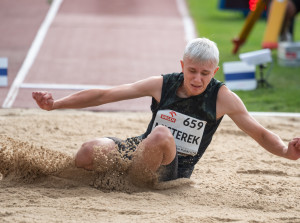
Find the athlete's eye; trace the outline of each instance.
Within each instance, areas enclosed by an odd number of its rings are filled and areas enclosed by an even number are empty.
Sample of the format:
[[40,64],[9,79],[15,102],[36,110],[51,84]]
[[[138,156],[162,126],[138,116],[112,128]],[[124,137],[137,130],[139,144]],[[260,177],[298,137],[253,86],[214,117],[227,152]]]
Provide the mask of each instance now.
[[209,72],[202,72],[201,74],[204,76],[206,76],[210,74]]

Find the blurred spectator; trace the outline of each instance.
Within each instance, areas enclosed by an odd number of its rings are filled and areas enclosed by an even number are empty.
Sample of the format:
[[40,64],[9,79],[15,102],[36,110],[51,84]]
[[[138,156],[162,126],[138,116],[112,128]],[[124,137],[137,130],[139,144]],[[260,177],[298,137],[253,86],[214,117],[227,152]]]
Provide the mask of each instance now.
[[286,12],[285,17],[283,22],[282,27],[280,34],[280,41],[285,41],[292,42],[294,39],[293,35],[294,33],[294,28],[295,16],[299,13],[300,9],[300,0],[288,0]]

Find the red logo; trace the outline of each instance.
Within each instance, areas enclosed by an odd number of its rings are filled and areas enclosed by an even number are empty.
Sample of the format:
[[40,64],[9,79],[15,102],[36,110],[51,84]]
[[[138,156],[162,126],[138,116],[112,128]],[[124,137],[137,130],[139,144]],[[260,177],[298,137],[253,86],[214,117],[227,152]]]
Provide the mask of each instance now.
[[172,118],[173,117],[177,115],[175,111],[168,112],[171,114]]
[[170,111],[172,112],[168,112],[170,113],[172,117],[162,114],[161,113],[161,118],[168,121],[175,123],[176,121],[175,117],[174,119],[173,117],[177,115],[175,111]]
[[286,58],[289,59],[296,59],[297,57],[297,56],[296,52],[286,52]]

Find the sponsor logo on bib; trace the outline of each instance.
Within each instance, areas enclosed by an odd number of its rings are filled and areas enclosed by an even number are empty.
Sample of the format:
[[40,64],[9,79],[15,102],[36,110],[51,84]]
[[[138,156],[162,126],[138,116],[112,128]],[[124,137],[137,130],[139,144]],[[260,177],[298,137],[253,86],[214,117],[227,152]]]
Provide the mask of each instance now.
[[169,116],[164,114],[161,114],[161,119],[162,119],[175,123],[176,122],[176,118],[172,118],[177,115],[175,111],[170,111],[172,112],[169,112],[172,117]]

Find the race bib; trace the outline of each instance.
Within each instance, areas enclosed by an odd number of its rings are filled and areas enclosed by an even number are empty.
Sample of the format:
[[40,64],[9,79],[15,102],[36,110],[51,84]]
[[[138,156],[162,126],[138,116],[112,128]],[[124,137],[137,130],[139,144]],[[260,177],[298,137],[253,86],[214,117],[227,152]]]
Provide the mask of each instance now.
[[153,125],[153,129],[158,125],[162,125],[169,128],[175,140],[176,145],[178,153],[183,153],[189,155],[196,155],[203,136],[204,129],[207,121],[203,121],[183,114],[175,111],[169,110],[159,110],[156,115]]

